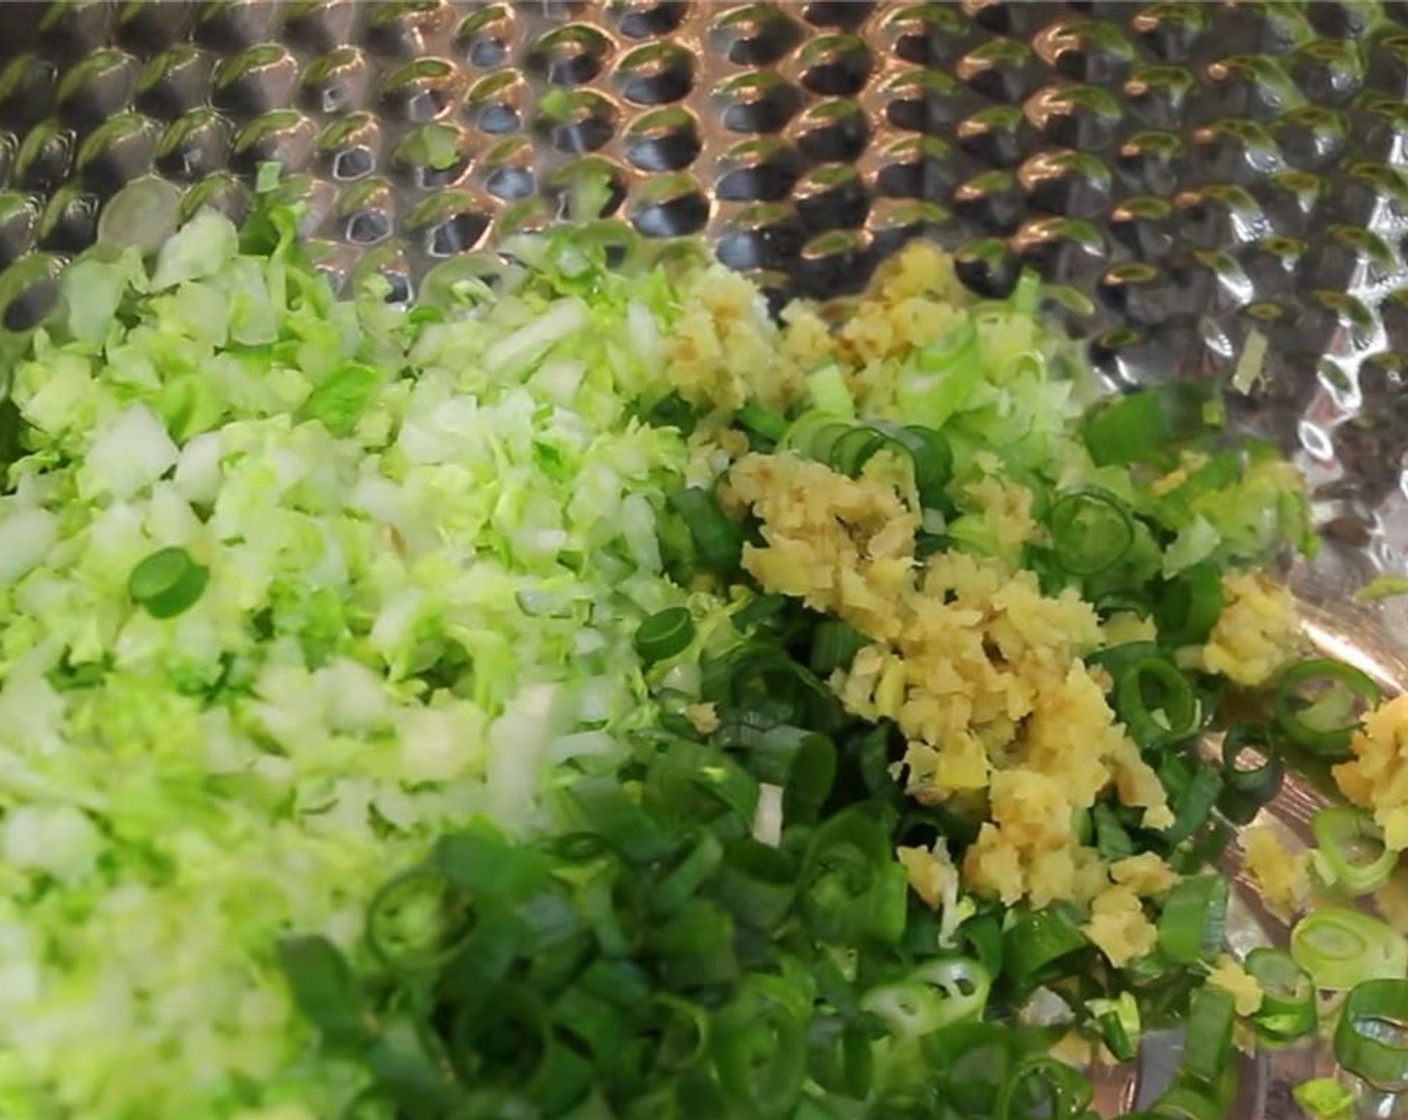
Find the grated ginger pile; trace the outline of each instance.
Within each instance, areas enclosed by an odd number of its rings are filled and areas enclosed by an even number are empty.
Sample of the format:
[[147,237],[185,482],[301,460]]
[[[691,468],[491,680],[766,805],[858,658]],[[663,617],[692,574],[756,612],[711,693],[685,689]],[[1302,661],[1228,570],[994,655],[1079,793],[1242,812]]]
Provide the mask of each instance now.
[[[758,516],[765,545],[745,547],[743,566],[766,590],[801,598],[810,608],[842,618],[872,641],[830,682],[849,710],[867,719],[894,719],[908,742],[905,766],[910,793],[925,801],[986,796],[991,814],[961,866],[966,887],[1011,904],[1026,898],[1038,906],[1066,899],[1090,906],[1089,935],[1116,961],[1128,960],[1152,949],[1153,926],[1145,919],[1139,897],[1166,891],[1174,878],[1155,856],[1119,875],[1074,835],[1073,817],[1112,784],[1124,804],[1143,807],[1147,825],[1161,828],[1172,821],[1161,784],[1115,718],[1097,676],[1080,658],[1102,644],[1095,610],[1071,589],[1054,598],[1042,596],[1033,572],[1007,570],[1001,562],[956,552],[940,553],[921,563],[913,555],[917,520],[893,485],[875,478],[885,470],[868,465],[857,480],[795,456],[750,454],[737,461],[726,482],[725,500]],[[920,893],[934,894],[932,868],[910,872]]]
[[[706,419],[692,438],[691,482],[722,480],[718,495],[727,512],[758,519],[763,543],[744,547],[743,567],[766,591],[787,595],[855,627],[869,642],[829,684],[852,715],[894,721],[908,744],[901,768],[911,796],[984,816],[976,840],[956,863],[943,846],[902,848],[898,854],[914,891],[935,910],[947,907],[960,889],[1014,903],[1073,902],[1086,916],[1085,932],[1117,966],[1153,951],[1157,934],[1145,903],[1166,894],[1178,877],[1151,853],[1110,864],[1077,835],[1077,818],[1110,790],[1122,805],[1142,809],[1144,827],[1165,828],[1174,821],[1163,786],[1111,708],[1109,674],[1084,660],[1099,649],[1156,638],[1152,620],[1120,612],[1105,620],[1073,589],[1049,596],[1021,562],[1026,546],[1045,543],[1032,492],[995,453],[972,448],[968,473],[950,488],[967,538],[979,548],[915,557],[922,516],[907,465],[882,450],[853,478],[789,452],[753,453],[742,433],[710,423],[749,402],[781,412],[804,400],[808,371],[836,362],[861,413],[894,398],[895,369],[909,353],[952,332],[966,301],[946,253],[916,242],[883,269],[865,298],[849,304],[835,329],[822,309],[794,302],[775,324],[753,286],[720,268],[703,272],[689,286],[664,353],[670,382]],[[1300,624],[1290,592],[1265,576],[1232,568],[1223,577],[1224,610],[1205,644],[1180,651],[1180,661],[1249,688],[1270,682],[1300,651]],[[1271,865],[1256,848],[1273,895],[1295,905],[1298,877]],[[1158,497],[1177,492],[1204,461],[1187,455],[1181,468],[1151,484]]]

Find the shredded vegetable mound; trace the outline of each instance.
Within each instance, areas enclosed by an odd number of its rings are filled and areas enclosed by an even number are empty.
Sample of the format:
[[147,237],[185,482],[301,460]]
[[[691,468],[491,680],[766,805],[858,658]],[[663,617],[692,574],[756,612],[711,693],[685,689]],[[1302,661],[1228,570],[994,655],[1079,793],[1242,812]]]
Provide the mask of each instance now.
[[[421,852],[435,833],[482,813],[516,834],[542,827],[544,776],[571,757],[618,752],[620,732],[644,719],[644,689],[631,639],[639,617],[683,598],[662,575],[655,516],[687,457],[681,437],[631,420],[629,398],[660,364],[658,337],[672,309],[664,279],[616,283],[604,275],[506,277],[515,290],[478,310],[399,312],[371,298],[343,302],[283,243],[245,247],[225,219],[204,213],[167,244],[149,270],[136,257],[78,262],[67,274],[67,312],[14,371],[12,400],[24,422],[23,446],[0,504],[0,874],[0,1115],[94,1120],[203,1120],[296,1100],[323,1114],[341,1094],[326,1068],[304,1061],[308,1032],[295,1019],[273,960],[277,936],[302,928],[354,945],[368,889]],[[204,581],[189,604],[141,577],[162,552]]]

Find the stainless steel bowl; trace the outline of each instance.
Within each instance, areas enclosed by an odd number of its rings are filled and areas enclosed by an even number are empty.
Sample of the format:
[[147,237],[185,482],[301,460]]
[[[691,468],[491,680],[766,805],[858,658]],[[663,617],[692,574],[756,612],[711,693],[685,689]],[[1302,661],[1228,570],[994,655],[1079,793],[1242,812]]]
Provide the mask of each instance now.
[[[304,237],[337,283],[369,271],[390,279],[394,298],[411,299],[431,268],[467,252],[492,249],[506,234],[573,217],[574,185],[584,173],[605,172],[612,182],[611,215],[649,237],[704,236],[722,262],[754,276],[775,299],[843,294],[860,288],[878,262],[912,236],[930,237],[955,251],[963,280],[982,294],[1003,293],[1026,265],[1083,295],[1060,310],[1112,387],[1175,378],[1230,378],[1253,331],[1268,343],[1260,378],[1234,401],[1237,423],[1277,441],[1311,477],[1326,545],[1318,559],[1291,572],[1314,641],[1393,684],[1408,679],[1408,609],[1354,604],[1351,593],[1379,572],[1404,572],[1408,532],[1408,278],[1401,246],[1408,220],[1408,4],[1031,2],[735,4],[685,0],[521,3],[183,2],[0,3],[0,327],[12,336],[33,328],[53,306],[63,263],[100,239],[157,238],[175,216],[211,204],[239,217],[260,163],[283,164],[282,191],[307,203]],[[1334,1064],[1323,1046],[1249,1056],[1237,1117],[1293,1118],[1292,1084]],[[1137,1070],[1100,1076],[1101,1103],[1122,1108],[1159,1090],[1180,1044],[1173,1036],[1146,1046]],[[1285,933],[1242,882],[1234,937],[1277,939]],[[1300,842],[1316,794],[1292,784],[1268,815]],[[1408,1105],[1366,1097],[1364,1116],[1408,1115]]]

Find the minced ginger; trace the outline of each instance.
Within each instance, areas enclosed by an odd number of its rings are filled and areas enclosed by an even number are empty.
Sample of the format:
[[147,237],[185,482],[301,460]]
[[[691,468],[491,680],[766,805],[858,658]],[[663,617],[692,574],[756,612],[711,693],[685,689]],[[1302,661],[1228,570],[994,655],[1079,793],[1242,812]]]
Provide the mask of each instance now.
[[[951,800],[964,811],[987,804],[987,819],[958,865],[937,850],[905,848],[899,854],[913,890],[935,909],[958,887],[1008,903],[1072,901],[1086,914],[1085,932],[1116,966],[1150,953],[1158,939],[1145,904],[1165,894],[1178,877],[1153,853],[1108,864],[1076,835],[1075,818],[1110,790],[1121,804],[1143,810],[1143,827],[1160,829],[1174,822],[1163,786],[1109,705],[1110,675],[1084,659],[1100,648],[1157,638],[1152,620],[1126,612],[1103,621],[1073,589],[1049,596],[1018,558],[1046,532],[1034,516],[1032,491],[1012,479],[995,455],[974,455],[978,474],[953,492],[968,529],[982,536],[993,556],[944,551],[920,562],[915,553],[919,505],[905,463],[881,451],[855,479],[789,453],[758,454],[719,444],[707,427],[698,437],[700,452],[728,471],[719,495],[726,509],[758,518],[763,544],[745,546],[742,565],[763,587],[850,623],[870,642],[829,683],[849,712],[865,719],[892,719],[907,740],[902,769],[910,794],[929,804]],[[837,360],[862,407],[869,389],[885,384],[894,359],[951,331],[964,301],[949,256],[921,243],[899,255],[877,275],[874,294],[852,306],[837,330],[813,304],[793,303],[774,326],[748,287],[724,271],[709,272],[689,292],[667,358],[676,387],[688,401],[728,411],[749,400],[782,410],[804,393],[807,371]],[[1271,681],[1300,648],[1299,624],[1290,593],[1260,575],[1232,572],[1223,578],[1224,609],[1205,645],[1184,652],[1189,661],[1246,687]],[[1276,907],[1300,906],[1309,888],[1308,869],[1255,836],[1248,841],[1248,866]],[[1382,763],[1384,749],[1366,741],[1356,750],[1365,773]],[[1174,490],[1201,461],[1188,456],[1179,470],[1155,485]],[[1408,782],[1400,783],[1401,836],[1408,845]],[[1243,1003],[1251,998],[1228,968],[1221,974]],[[1357,771],[1348,770],[1341,784],[1357,785]]]
[[1088,888],[1092,850],[1081,846],[1074,833],[1072,816],[1112,786],[1123,803],[1144,808],[1146,825],[1162,828],[1172,821],[1162,786],[1110,709],[1102,688],[1080,658],[1102,644],[1096,611],[1072,590],[1044,596],[1033,573],[960,552],[938,553],[921,564],[913,554],[918,521],[890,480],[878,481],[868,466],[856,480],[796,456],[749,454],[735,463],[723,492],[726,505],[749,508],[760,520],[763,545],[744,548],[743,566],[768,591],[787,594],[850,623],[871,641],[831,683],[849,710],[863,718],[892,718],[909,742],[905,761],[910,792],[925,802],[986,793],[991,814],[961,864],[965,887],[1013,903],[1027,897],[1037,906],[1059,900],[1104,900],[1097,926],[1106,943],[1122,960],[1152,944],[1123,897],[1140,898],[1135,887],[1109,882],[1102,869],[1094,886]]
[[1202,648],[1200,660],[1205,670],[1222,675],[1237,684],[1248,687],[1265,685],[1297,657],[1301,644],[1301,628],[1293,597],[1285,587],[1259,574],[1235,572],[1223,576],[1224,607],[1206,643]]
[[1349,744],[1354,758],[1333,768],[1333,775],[1340,789],[1351,802],[1370,811],[1383,834],[1385,847],[1393,851],[1408,851],[1408,693],[1390,700],[1369,713]]

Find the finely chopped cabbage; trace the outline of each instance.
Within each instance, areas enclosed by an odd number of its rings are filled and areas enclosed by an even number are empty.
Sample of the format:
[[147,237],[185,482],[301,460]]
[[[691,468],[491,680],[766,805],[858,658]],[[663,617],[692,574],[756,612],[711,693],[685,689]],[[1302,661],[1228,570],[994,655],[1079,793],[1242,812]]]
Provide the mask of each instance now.
[[[295,928],[354,944],[369,890],[446,827],[483,812],[516,835],[539,829],[550,815],[541,794],[552,766],[577,754],[617,752],[622,731],[651,717],[631,636],[640,618],[684,599],[662,576],[655,517],[687,462],[679,433],[635,422],[625,405],[658,369],[658,336],[673,307],[667,272],[627,280],[587,266],[560,243],[527,244],[539,269],[505,277],[512,291],[475,310],[478,281],[448,286],[467,306],[464,313],[400,312],[375,297],[343,302],[292,253],[289,222],[267,223],[247,249],[226,219],[205,211],[166,244],[150,270],[136,254],[78,262],[66,275],[66,316],[13,371],[12,398],[28,428],[0,506],[0,877],[0,1116],[150,1120],[321,1115],[347,1092],[340,1073],[316,1062],[272,962],[276,938]],[[128,596],[133,566],[165,547],[181,548],[210,574],[198,601],[176,618],[156,618]]]

